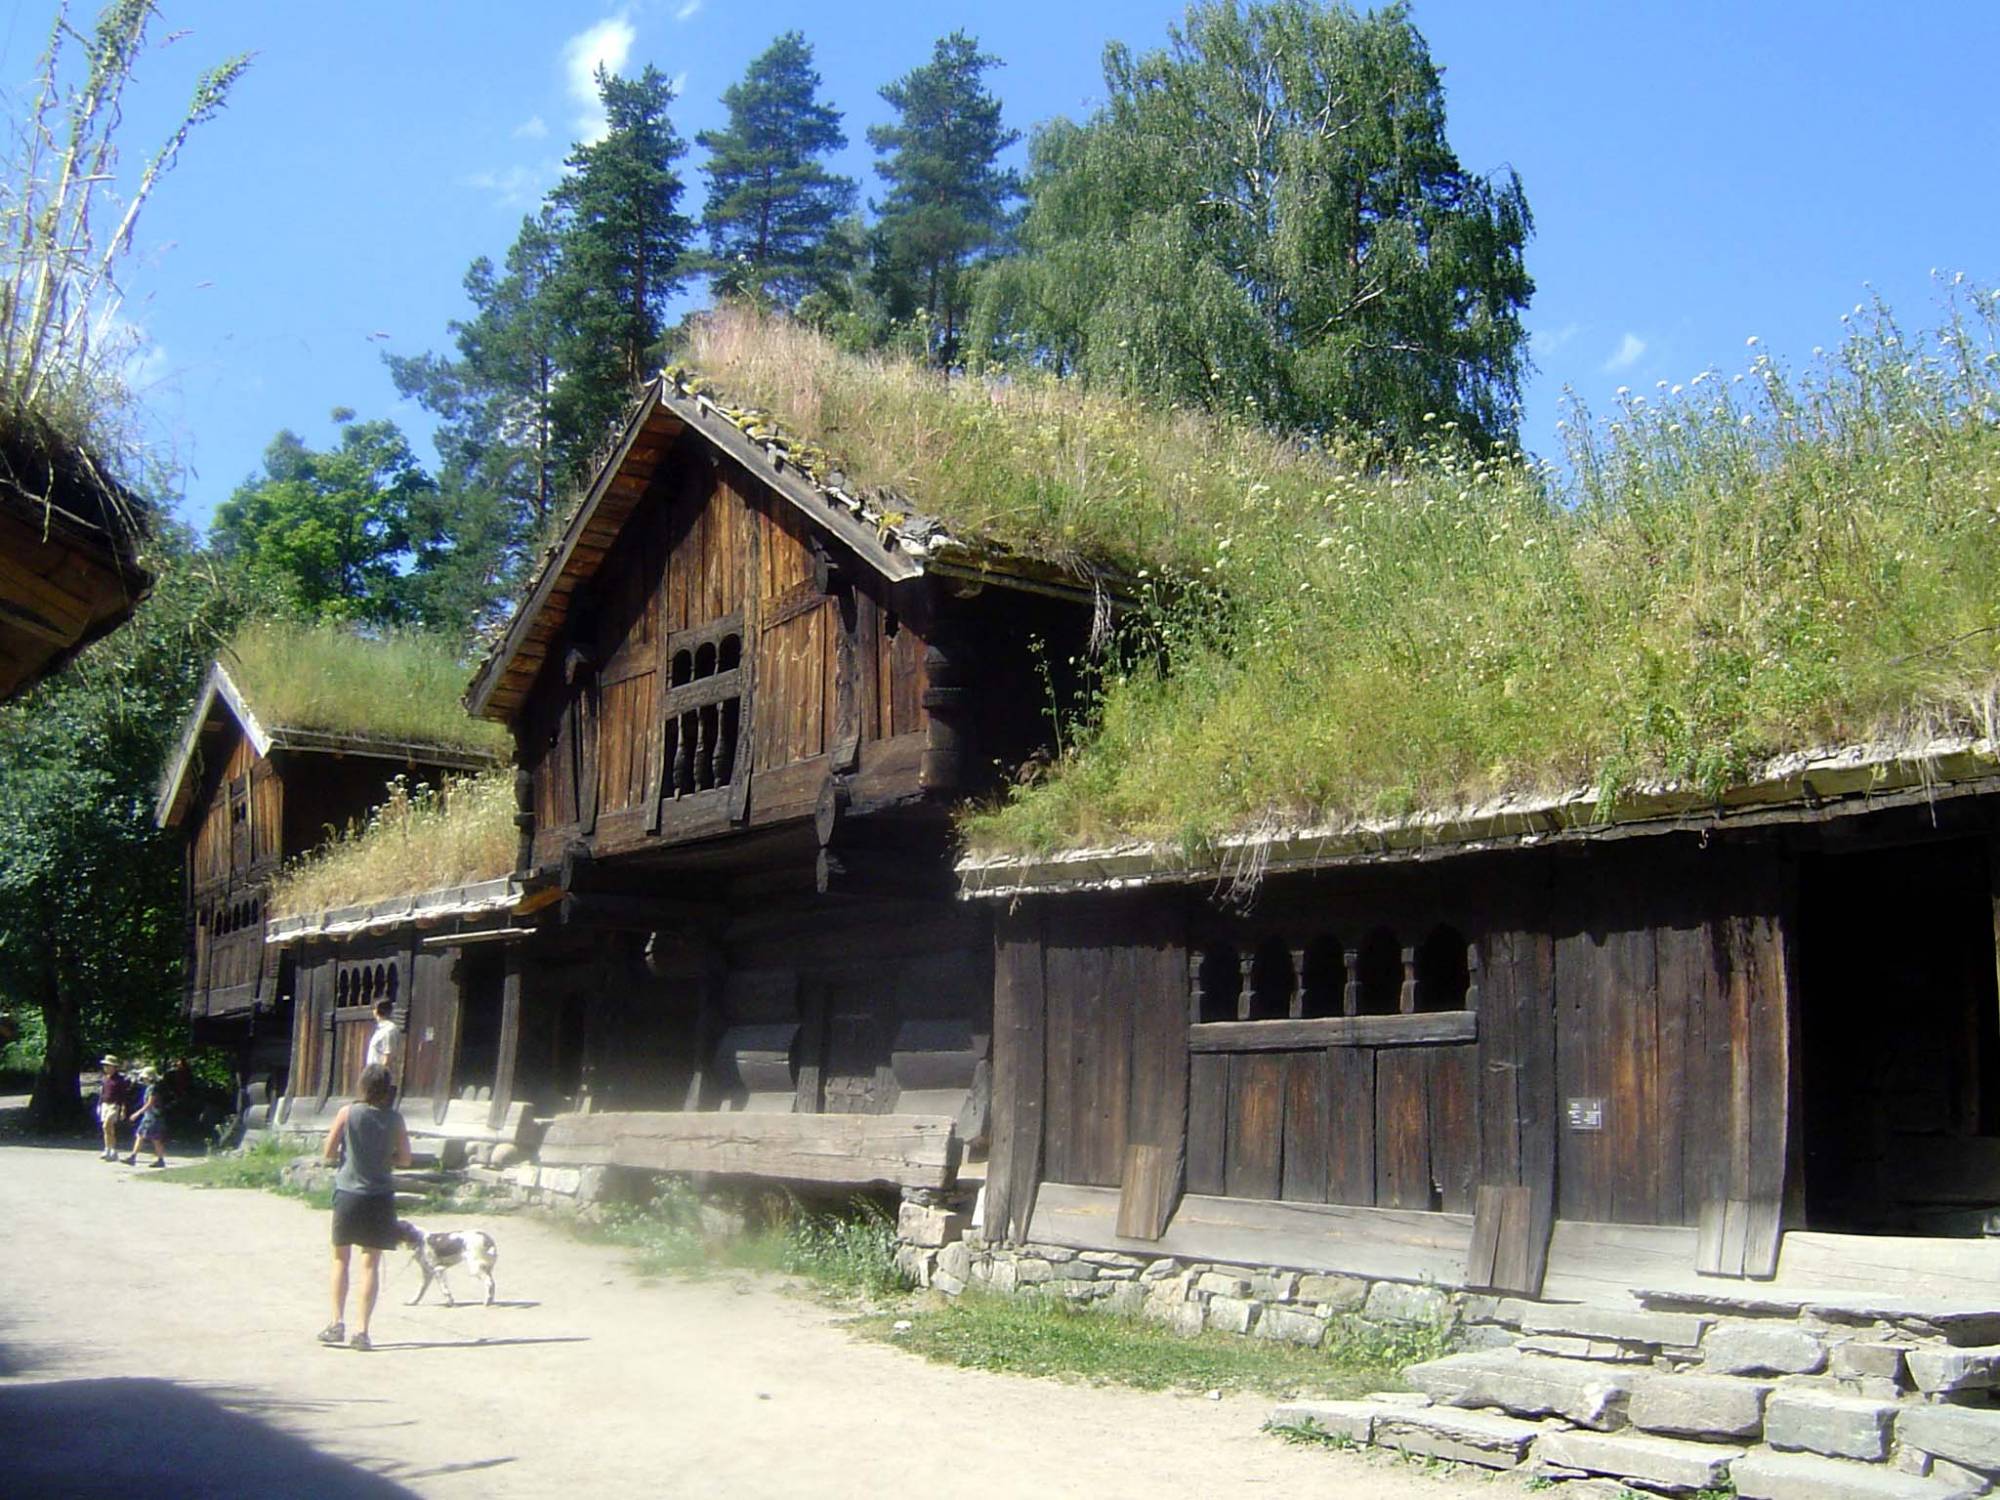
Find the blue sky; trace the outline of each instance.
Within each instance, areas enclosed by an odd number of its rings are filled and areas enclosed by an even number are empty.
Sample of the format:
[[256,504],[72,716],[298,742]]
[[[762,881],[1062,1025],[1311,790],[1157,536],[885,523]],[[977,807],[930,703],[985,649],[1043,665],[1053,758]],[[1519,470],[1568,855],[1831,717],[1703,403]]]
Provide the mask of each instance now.
[[[588,69],[599,58],[634,72],[649,61],[684,84],[675,122],[685,137],[722,122],[718,95],[779,30],[802,29],[854,142],[840,165],[876,192],[864,128],[888,115],[875,89],[926,59],[935,36],[962,25],[1007,64],[993,79],[1014,127],[1087,112],[1101,93],[1100,50],[1113,37],[1142,48],[1162,42],[1181,5],[1114,0],[1086,7],[1028,0],[1006,5],[734,3],[730,0],[638,0],[613,7],[500,0],[347,0],[323,6],[237,0],[162,0],[165,34],[187,33],[145,61],[124,140],[131,160],[160,133],[201,65],[238,50],[258,53],[226,114],[199,132],[139,225],[128,315],[152,341],[139,370],[152,442],[185,466],[185,513],[203,523],[283,426],[323,444],[335,405],[403,420],[428,455],[423,414],[399,401],[379,356],[446,347],[445,323],[465,310],[459,280],[475,255],[500,256],[590,121]],[[1913,6],[1794,0],[1641,0],[1612,4],[1419,0],[1413,16],[1445,71],[1452,142],[1470,170],[1519,170],[1538,224],[1527,258],[1539,289],[1528,313],[1538,371],[1527,390],[1524,441],[1551,454],[1565,386],[1602,413],[1617,391],[1746,365],[1751,335],[1787,364],[1839,339],[1841,315],[1877,290],[1912,324],[1932,315],[1934,270],[2000,284],[2000,115],[1979,79],[2000,50],[2000,4],[1967,0]],[[0,81],[31,74],[49,6],[0,3]],[[698,150],[684,163],[698,212]]]

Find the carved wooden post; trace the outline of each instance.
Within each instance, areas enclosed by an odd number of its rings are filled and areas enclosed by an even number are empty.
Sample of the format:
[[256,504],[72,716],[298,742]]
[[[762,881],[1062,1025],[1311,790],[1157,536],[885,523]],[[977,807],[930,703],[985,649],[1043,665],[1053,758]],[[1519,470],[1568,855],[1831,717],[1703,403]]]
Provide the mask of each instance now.
[[1361,992],[1360,971],[1360,949],[1349,945],[1343,952],[1345,978],[1342,995],[1342,1013],[1348,1017],[1359,1014]]
[[1404,946],[1401,951],[1403,978],[1399,999],[1399,1010],[1405,1014],[1415,1013],[1419,1008],[1420,994],[1420,982],[1417,965],[1417,949],[1413,946]]
[[525,877],[532,867],[536,821],[533,775],[524,767],[517,767],[514,777],[515,814],[514,821],[517,832],[516,874]]
[[1189,1004],[1188,1019],[1190,1024],[1197,1024],[1205,1020],[1206,1000],[1204,977],[1206,951],[1191,947],[1188,954],[1188,982]]
[[1297,944],[1290,949],[1293,977],[1288,1014],[1291,1019],[1303,1018],[1304,1014],[1307,967],[1307,947]]
[[1237,1016],[1239,1020],[1251,1019],[1255,1000],[1254,972],[1255,950],[1247,947],[1237,956],[1240,978],[1237,1002]]
[[921,703],[926,712],[926,741],[920,767],[920,786],[928,793],[950,793],[963,783],[968,735],[966,721],[970,695],[967,686],[967,649],[962,641],[942,626],[934,626],[927,643],[925,657],[925,688]]
[[1483,963],[1479,943],[1474,941],[1467,944],[1466,958],[1468,982],[1464,1000],[1464,1008],[1469,1011],[1478,1011],[1480,1003]]
[[677,799],[692,788],[692,776],[691,769],[694,737],[689,721],[692,715],[682,714],[678,723],[672,775],[672,796]]

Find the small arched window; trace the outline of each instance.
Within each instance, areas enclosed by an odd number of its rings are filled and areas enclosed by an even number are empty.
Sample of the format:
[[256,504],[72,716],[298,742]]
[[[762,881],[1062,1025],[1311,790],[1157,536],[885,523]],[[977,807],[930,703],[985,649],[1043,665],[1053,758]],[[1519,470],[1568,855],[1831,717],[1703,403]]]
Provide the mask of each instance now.
[[1468,944],[1462,933],[1447,925],[1438,925],[1426,938],[1417,953],[1417,1009],[1428,1012],[1461,1010],[1465,1008],[1470,981]]
[[1241,974],[1236,948],[1227,944],[1217,944],[1202,950],[1197,969],[1200,997],[1198,1020],[1203,1023],[1236,1020],[1241,984]]
[[1395,934],[1387,927],[1377,927],[1367,934],[1358,953],[1357,976],[1359,983],[1359,1013],[1373,1015],[1399,1014],[1403,973],[1399,946]]

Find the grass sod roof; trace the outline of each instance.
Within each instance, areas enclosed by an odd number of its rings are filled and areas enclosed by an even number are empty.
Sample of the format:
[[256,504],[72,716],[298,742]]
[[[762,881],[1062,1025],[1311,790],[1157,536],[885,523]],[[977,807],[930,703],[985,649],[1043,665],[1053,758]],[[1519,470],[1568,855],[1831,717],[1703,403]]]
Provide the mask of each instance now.
[[218,657],[266,730],[316,732],[345,739],[437,747],[499,758],[512,750],[505,728],[470,717],[459,700],[468,670],[459,651],[444,638],[411,632],[390,633],[369,639],[340,626],[261,622],[244,627]]
[[400,777],[390,784],[388,799],[363,822],[338,833],[318,850],[287,866],[274,883],[267,903],[274,918],[299,916],[503,879],[513,872],[516,850],[512,771],[502,768],[447,782],[442,787],[414,786]]
[[974,851],[1035,851],[1146,839],[1188,847],[1261,829],[1341,826],[1594,787],[1600,812],[1643,783],[1720,792],[1778,756],[1853,743],[1921,745],[1952,734],[1990,739],[2000,660],[2000,384],[1994,298],[1957,288],[1937,330],[1907,336],[1883,308],[1858,310],[1848,342],[1794,377],[1754,350],[1747,369],[1624,400],[1606,423],[1571,422],[1569,468],[1470,453],[1448,433],[1392,470],[1366,466],[1339,442],[1307,448],[1242,424],[1155,409],[1045,378],[947,379],[903,361],[846,356],[798,327],[725,313],[695,330],[687,355],[712,388],[769,429],[811,433],[818,460],[892,513],[903,495],[961,542],[1129,573],[1143,596],[1131,623],[1167,644],[1172,671],[1114,670],[1050,777],[964,820]]

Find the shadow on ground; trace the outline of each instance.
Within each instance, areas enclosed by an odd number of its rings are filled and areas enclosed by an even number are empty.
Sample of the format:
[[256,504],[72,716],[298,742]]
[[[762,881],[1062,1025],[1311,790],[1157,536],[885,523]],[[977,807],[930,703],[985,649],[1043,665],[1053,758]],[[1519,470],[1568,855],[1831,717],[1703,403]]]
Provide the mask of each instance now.
[[[386,1500],[414,1493],[394,1480],[322,1451],[256,1415],[287,1405],[253,1398],[240,1399],[156,1379],[114,1378],[0,1386],[0,1454],[4,1454],[4,1483],[8,1493],[125,1500],[146,1493],[217,1495],[308,1495],[327,1500]],[[511,1456],[445,1466],[449,1470],[495,1467],[512,1461]],[[358,1414],[358,1427],[369,1425],[373,1414]]]

